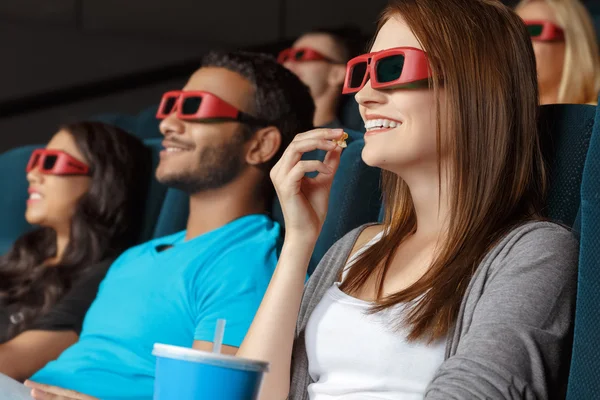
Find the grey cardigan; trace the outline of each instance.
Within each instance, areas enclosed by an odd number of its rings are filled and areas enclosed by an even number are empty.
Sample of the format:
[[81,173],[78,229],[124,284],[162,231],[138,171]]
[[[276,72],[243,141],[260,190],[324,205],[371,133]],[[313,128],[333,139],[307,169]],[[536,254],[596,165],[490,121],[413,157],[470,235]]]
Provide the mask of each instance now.
[[[561,226],[547,222],[532,222],[517,228],[511,232],[488,253],[479,266],[470,282],[462,302],[457,320],[447,339],[445,359],[427,388],[424,398],[428,400],[507,399],[552,399],[564,397],[570,354],[570,336],[574,314],[578,257],[578,244],[571,232]],[[305,341],[305,328],[312,312],[327,290],[335,282],[364,226],[354,230],[338,241],[325,255],[305,288],[298,320],[292,358],[291,384],[289,400],[308,400],[307,387],[312,381],[309,375]]]

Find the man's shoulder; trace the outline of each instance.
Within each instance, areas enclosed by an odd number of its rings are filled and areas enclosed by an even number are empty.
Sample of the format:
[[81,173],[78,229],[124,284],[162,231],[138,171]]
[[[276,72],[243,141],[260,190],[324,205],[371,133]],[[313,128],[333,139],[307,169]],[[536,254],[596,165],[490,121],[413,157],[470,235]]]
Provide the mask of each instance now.
[[263,232],[252,235],[241,235],[234,238],[220,242],[209,250],[200,252],[198,254],[192,262],[195,266],[204,266],[207,273],[214,270],[218,270],[221,277],[229,274],[242,275],[246,272],[252,275],[258,274],[262,271],[268,274],[272,274],[277,262],[278,256],[282,243],[282,238],[279,231],[268,230]]

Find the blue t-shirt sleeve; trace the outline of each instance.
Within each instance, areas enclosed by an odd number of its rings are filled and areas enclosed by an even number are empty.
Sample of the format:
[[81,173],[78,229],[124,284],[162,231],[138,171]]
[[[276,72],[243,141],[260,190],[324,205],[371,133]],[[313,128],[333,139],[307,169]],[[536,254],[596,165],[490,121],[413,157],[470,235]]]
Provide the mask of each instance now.
[[277,262],[276,250],[274,246],[263,243],[253,243],[231,249],[215,260],[195,282],[196,304],[197,313],[194,340],[213,342],[217,319],[226,319],[226,324],[223,344],[235,347],[240,346],[249,328],[261,302],[269,283]]

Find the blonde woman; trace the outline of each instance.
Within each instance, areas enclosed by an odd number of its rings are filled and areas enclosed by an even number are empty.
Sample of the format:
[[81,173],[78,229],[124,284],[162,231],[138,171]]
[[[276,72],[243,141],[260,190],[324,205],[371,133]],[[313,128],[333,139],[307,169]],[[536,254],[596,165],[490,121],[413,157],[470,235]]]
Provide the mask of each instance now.
[[583,4],[578,0],[522,0],[517,7],[517,12],[530,28],[537,64],[541,104],[566,103],[587,103],[596,104],[600,85],[600,59],[598,45],[591,17]]

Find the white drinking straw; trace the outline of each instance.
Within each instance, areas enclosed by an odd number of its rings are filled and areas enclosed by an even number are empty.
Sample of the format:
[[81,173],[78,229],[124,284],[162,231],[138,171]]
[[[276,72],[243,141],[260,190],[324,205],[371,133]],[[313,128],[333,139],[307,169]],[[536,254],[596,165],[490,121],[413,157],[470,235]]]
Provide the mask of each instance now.
[[214,336],[212,353],[220,353],[221,351],[224,334],[225,327],[226,323],[226,320],[222,319],[217,320],[217,321],[215,333]]

